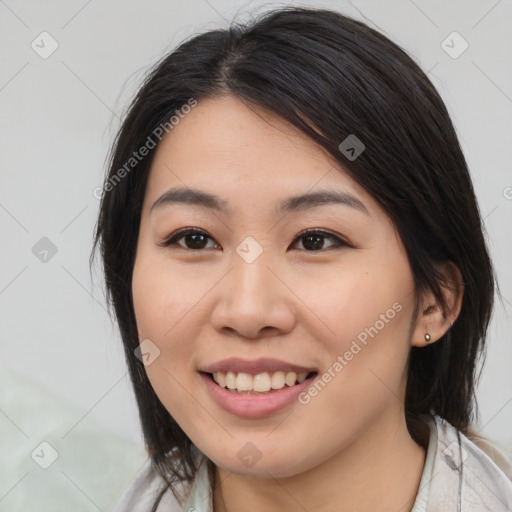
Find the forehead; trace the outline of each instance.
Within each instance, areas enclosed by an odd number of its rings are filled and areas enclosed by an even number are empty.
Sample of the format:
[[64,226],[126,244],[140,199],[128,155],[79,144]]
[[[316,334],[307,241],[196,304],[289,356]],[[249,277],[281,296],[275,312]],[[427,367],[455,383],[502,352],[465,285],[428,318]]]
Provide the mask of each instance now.
[[220,165],[225,162],[229,162],[231,167],[235,165],[239,168],[252,167],[253,163],[265,163],[267,167],[272,167],[284,161],[291,163],[286,168],[296,165],[306,157],[308,161],[317,160],[324,164],[329,157],[326,151],[295,127],[274,113],[245,103],[231,95],[222,97],[203,99],[185,116],[179,122],[165,137],[157,150],[157,154],[166,153],[176,159],[183,159],[185,152],[187,162],[193,163],[197,159],[203,161],[205,157]]
[[247,105],[235,97],[228,97],[203,99],[164,137],[157,148],[150,172],[146,194],[148,209],[159,196],[168,189],[175,186],[205,189],[219,196],[237,198],[246,203],[252,200],[271,201],[320,189],[335,188],[359,197],[366,204],[372,201],[368,193],[349,176],[328,152],[284,119],[267,110]]

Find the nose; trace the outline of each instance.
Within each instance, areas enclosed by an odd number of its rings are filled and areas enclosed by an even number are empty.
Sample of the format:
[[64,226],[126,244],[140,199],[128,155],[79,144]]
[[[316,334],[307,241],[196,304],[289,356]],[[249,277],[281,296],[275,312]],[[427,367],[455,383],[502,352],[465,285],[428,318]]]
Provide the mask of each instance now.
[[217,331],[226,334],[237,334],[241,337],[249,339],[255,339],[288,333],[293,329],[296,322],[296,311],[293,304],[294,296],[283,274],[275,264],[263,252],[256,260],[249,263],[237,254],[233,253],[231,269],[215,288],[217,296],[211,315],[211,322]]

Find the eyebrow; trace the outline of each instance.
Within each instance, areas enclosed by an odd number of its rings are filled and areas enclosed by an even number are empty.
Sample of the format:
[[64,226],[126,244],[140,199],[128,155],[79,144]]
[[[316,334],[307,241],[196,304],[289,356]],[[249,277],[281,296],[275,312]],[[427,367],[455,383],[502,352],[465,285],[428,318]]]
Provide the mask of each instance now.
[[[279,206],[277,212],[283,214],[306,210],[326,204],[337,204],[351,207],[364,213],[370,215],[366,207],[358,198],[344,191],[328,190],[321,190],[315,192],[292,196],[283,201]],[[230,215],[232,212],[227,201],[224,200],[217,196],[198,189],[178,187],[170,189],[160,196],[151,206],[150,213],[155,210],[167,205],[174,204],[184,204],[200,206]]]

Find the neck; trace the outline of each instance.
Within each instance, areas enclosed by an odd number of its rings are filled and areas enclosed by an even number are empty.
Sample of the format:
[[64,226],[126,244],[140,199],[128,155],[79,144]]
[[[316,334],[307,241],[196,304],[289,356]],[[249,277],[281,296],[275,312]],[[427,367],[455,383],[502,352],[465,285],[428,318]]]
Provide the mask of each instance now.
[[400,421],[383,418],[371,426],[353,442],[320,465],[300,474],[280,479],[258,479],[236,474],[217,467],[215,478],[217,483],[213,498],[214,512],[247,512],[255,510],[301,512],[308,510],[319,512],[375,511],[410,512],[413,506],[424,466],[426,450],[411,438],[402,413]]

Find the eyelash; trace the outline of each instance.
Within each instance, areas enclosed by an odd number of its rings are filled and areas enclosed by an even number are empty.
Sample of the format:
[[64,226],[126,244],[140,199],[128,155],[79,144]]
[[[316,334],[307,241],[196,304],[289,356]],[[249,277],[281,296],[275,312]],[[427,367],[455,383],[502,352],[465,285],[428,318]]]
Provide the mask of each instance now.
[[[201,230],[193,228],[185,228],[174,233],[165,240],[157,245],[168,248],[176,244],[179,248],[191,251],[202,251],[207,249],[191,249],[176,243],[180,240],[188,235],[196,234],[203,235],[213,240],[207,233]],[[325,238],[330,238],[331,240],[335,240],[338,247],[352,247],[348,243],[339,237],[331,233],[324,230],[312,228],[304,231],[297,235],[293,241],[292,245],[297,241],[311,235],[319,235]],[[299,249],[308,252],[319,252],[335,248],[337,246],[332,246],[326,249],[313,250]]]

